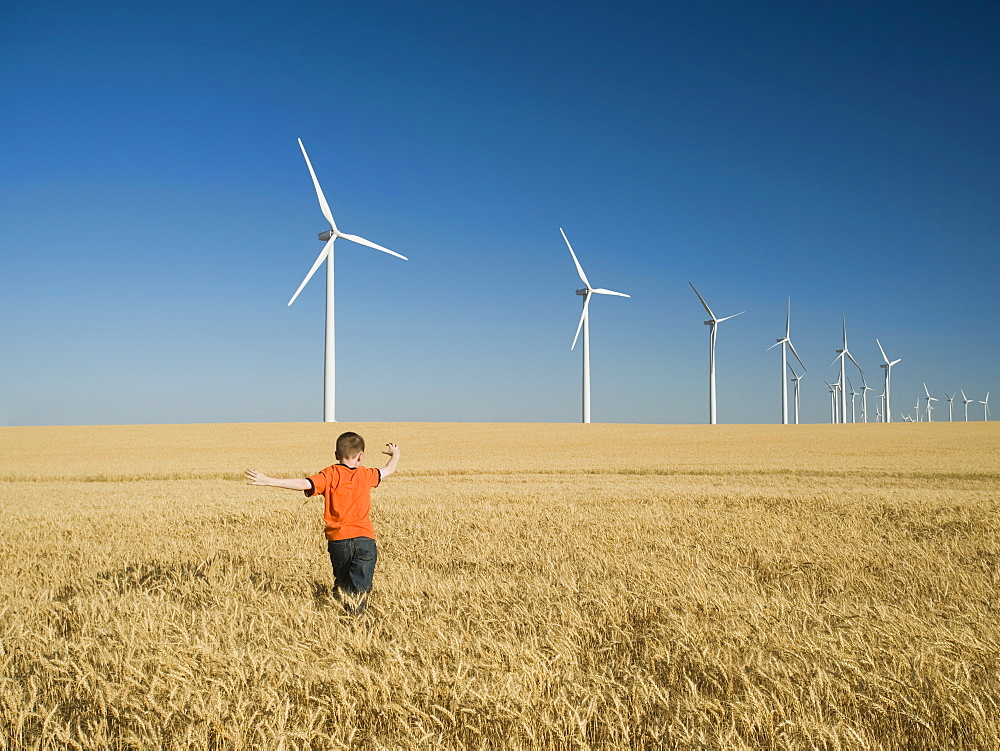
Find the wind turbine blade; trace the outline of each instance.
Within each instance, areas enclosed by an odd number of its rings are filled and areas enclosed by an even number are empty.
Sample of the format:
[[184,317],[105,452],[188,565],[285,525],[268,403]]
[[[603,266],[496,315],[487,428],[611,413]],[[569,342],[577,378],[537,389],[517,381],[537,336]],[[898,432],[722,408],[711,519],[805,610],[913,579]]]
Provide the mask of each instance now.
[[884,360],[887,365],[889,364],[889,361],[878,339],[876,339],[876,341],[882,354]]
[[695,292],[701,302],[711,318],[715,320],[714,314],[698,291],[690,281],[689,284]]
[[923,384],[925,391],[925,395],[929,398],[930,398],[929,391],[926,385],[926,383],[923,383]]
[[849,351],[845,349],[845,353],[855,365],[858,369],[859,371],[863,372],[863,369],[861,367],[853,357]]
[[630,295],[601,288],[596,288],[591,290],[592,292],[602,294],[612,295],[626,297],[630,297]]
[[892,365],[899,364],[897,363],[901,362],[901,358],[890,363],[888,364]]
[[745,313],[745,311],[741,311],[740,313],[734,314],[734,315],[723,318],[717,320],[717,323],[720,322],[734,318]]
[[831,367],[840,359],[843,357],[844,353],[840,352],[831,363]]
[[786,339],[790,339],[790,296],[788,299],[788,304],[786,318]]
[[287,305],[291,306],[299,294],[323,262],[328,257],[336,236],[333,236],[327,241],[313,265],[296,291],[290,300]]
[[802,366],[804,371],[807,370],[797,353],[790,339],[789,338],[788,344],[796,358]]
[[965,394],[964,395],[964,390],[961,390],[961,393],[963,397],[964,402],[965,401],[967,401],[967,398]]
[[404,256],[377,244],[355,235],[340,233],[340,236],[350,241],[370,247],[384,252],[397,257],[403,260],[409,260]]
[[314,184],[321,210],[324,215],[329,222],[333,230],[338,231],[331,211],[323,193],[305,148],[299,137],[298,141]]
[[575,255],[571,245],[562,228],[559,229],[569,249],[574,262],[578,271],[578,274],[588,290],[592,289],[592,288],[584,272],[580,263]]
[[577,341],[588,314],[588,308],[590,300],[590,295],[588,294],[585,299],[581,316],[571,347],[571,350],[575,349],[575,345]]
[[772,349],[780,344],[784,343],[785,340],[780,340],[773,344],[767,348],[766,348],[765,352],[770,350],[771,349]]

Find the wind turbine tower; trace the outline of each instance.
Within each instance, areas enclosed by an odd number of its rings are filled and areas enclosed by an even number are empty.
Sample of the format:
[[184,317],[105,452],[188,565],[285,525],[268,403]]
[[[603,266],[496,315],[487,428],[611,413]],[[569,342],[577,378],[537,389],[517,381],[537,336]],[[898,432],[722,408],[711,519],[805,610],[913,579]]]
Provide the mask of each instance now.
[[964,394],[964,390],[961,391],[963,397],[965,418],[965,422],[968,422],[968,404],[973,402],[974,400],[969,398]]
[[949,422],[953,422],[953,401],[956,395],[955,393],[949,396],[945,391],[946,395],[946,399],[948,403],[949,409]]
[[862,390],[861,394],[862,398],[862,414],[863,422],[867,424],[867,391],[874,390],[870,387],[868,387],[863,374],[862,375]]
[[403,260],[409,260],[400,254],[358,236],[340,232],[336,225],[331,211],[319,183],[301,139],[297,139],[311,176],[322,213],[330,225],[330,230],[319,233],[318,238],[325,243],[317,259],[288,303],[290,307],[302,290],[324,261],[327,261],[326,280],[327,285],[326,294],[324,382],[324,422],[335,422],[335,363],[334,246],[335,240],[341,237],[347,240],[387,253]]
[[990,414],[989,406],[988,405],[989,393],[988,391],[985,400],[979,402],[984,405],[984,421],[988,421]]
[[876,340],[885,363],[879,367],[885,368],[885,380],[884,387],[885,407],[884,411],[885,421],[891,423],[890,398],[891,372],[891,367],[902,361],[899,359],[890,362],[885,353],[878,339]]
[[601,288],[593,288],[587,278],[564,231],[560,228],[561,233],[568,247],[579,275],[586,288],[576,290],[576,294],[583,297],[583,306],[582,315],[570,350],[574,349],[582,328],[583,334],[583,367],[582,400],[582,423],[591,423],[590,362],[589,331],[589,305],[592,294],[600,294],[629,297],[630,295]]
[[788,305],[786,317],[786,329],[784,338],[776,340],[776,343],[767,348],[767,351],[776,346],[781,345],[781,414],[782,424],[788,424],[787,383],[786,367],[788,367],[786,346],[791,348],[794,355],[802,367],[804,372],[806,370],[790,339],[790,298],[788,298]]
[[689,282],[711,319],[703,323],[710,327],[709,338],[710,347],[709,358],[709,424],[717,424],[716,413],[716,385],[715,362],[715,352],[718,324],[744,313],[746,311],[722,318],[716,318],[704,299],[693,285]]

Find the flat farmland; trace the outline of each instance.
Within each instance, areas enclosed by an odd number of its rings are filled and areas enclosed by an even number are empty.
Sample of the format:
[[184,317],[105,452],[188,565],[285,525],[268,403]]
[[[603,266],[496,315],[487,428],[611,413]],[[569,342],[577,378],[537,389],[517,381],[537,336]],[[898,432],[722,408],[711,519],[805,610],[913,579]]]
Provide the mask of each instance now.
[[[0,428],[0,748],[755,748],[1000,748],[1000,426],[976,422],[875,425],[727,426],[369,423]],[[403,451],[398,471],[372,494],[380,557],[368,616],[350,619],[332,597],[319,502],[289,491],[245,485],[245,466],[278,476],[304,476],[332,463],[334,438],[349,428],[366,437],[366,465],[383,466],[382,444],[393,440]]]

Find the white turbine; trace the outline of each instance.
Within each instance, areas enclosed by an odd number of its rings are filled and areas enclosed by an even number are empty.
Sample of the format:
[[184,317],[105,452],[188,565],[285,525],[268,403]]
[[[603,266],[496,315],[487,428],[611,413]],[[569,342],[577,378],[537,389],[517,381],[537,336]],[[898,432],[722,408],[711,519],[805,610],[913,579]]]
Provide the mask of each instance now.
[[974,400],[969,398],[964,394],[964,390],[961,391],[963,398],[964,405],[965,421],[968,422],[968,404],[974,402]]
[[852,424],[856,423],[856,397],[861,394],[855,391],[852,383],[848,376],[847,381],[850,388],[851,404],[851,415],[852,419],[851,422]]
[[945,392],[949,408],[949,422],[953,422],[953,400],[957,394],[954,393],[950,396]]
[[795,349],[790,339],[790,299],[789,297],[786,318],[786,329],[784,338],[776,340],[776,343],[767,348],[767,351],[776,346],[781,345],[781,412],[782,424],[788,424],[787,393],[787,378],[786,374],[787,360],[786,344],[790,348],[805,372],[806,369]]
[[800,386],[799,383],[805,374],[797,375],[791,365],[788,365],[788,369],[792,372],[792,379],[794,386],[794,394],[793,398],[794,404],[794,422],[797,426],[799,422]]
[[862,398],[862,412],[863,422],[867,424],[867,391],[874,390],[870,387],[868,387],[863,374],[862,375],[862,390],[861,394]]
[[915,406],[916,422],[920,423],[919,395],[918,397],[915,404]]
[[627,294],[600,288],[593,288],[587,278],[564,231],[560,228],[561,233],[568,247],[579,275],[585,285],[585,289],[576,290],[576,294],[583,297],[583,311],[570,349],[574,349],[582,328],[583,332],[583,370],[582,423],[591,423],[589,327],[589,304],[592,294],[602,294],[626,297],[631,297]]
[[923,385],[925,390],[926,398],[926,412],[927,422],[932,422],[932,411],[934,408],[931,402],[935,402],[939,399],[930,396],[929,391],[925,382]]
[[710,327],[709,340],[710,344],[709,361],[709,408],[710,424],[717,424],[716,415],[716,385],[715,362],[715,350],[717,335],[717,327],[719,323],[728,320],[744,313],[746,311],[722,318],[716,318],[714,314],[693,284],[689,282],[711,319],[703,323]]
[[891,367],[902,361],[899,359],[890,362],[885,353],[878,339],[876,340],[885,363],[879,367],[885,368],[885,382],[884,386],[885,404],[884,414],[886,417],[885,421],[891,423],[890,399],[891,371]]
[[835,424],[837,421],[837,384],[832,384],[824,382],[828,387],[831,398],[831,424]]
[[989,393],[988,391],[985,400],[979,402],[984,405],[984,421],[988,421],[990,414],[989,406],[988,405]]
[[297,139],[310,173],[315,189],[322,213],[328,221],[331,229],[319,234],[319,240],[325,241],[325,245],[311,268],[288,303],[290,307],[299,294],[323,262],[327,260],[327,273],[324,378],[324,422],[335,422],[335,350],[334,287],[334,244],[336,239],[342,237],[347,240],[379,250],[404,260],[409,260],[400,254],[360,237],[340,232],[336,225],[331,211],[323,193],[302,141]]
[[846,422],[846,389],[844,388],[846,376],[845,367],[845,356],[851,360],[860,372],[864,373],[860,366],[853,357],[848,349],[846,329],[846,315],[842,314],[843,318],[843,349],[836,350],[838,354],[831,365],[840,359],[840,377],[839,382],[841,387],[840,406],[841,422]]

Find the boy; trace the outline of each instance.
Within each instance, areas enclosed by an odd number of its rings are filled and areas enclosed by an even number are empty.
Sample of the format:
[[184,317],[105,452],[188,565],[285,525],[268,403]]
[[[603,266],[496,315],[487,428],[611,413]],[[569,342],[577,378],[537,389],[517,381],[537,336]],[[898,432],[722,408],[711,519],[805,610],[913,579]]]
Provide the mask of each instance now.
[[325,536],[334,574],[335,590],[344,600],[345,609],[350,613],[362,613],[370,590],[377,557],[375,534],[370,518],[370,489],[378,486],[380,481],[394,472],[400,456],[397,444],[388,443],[385,452],[390,458],[383,470],[362,466],[365,444],[362,436],[348,431],[337,438],[335,455],[338,462],[305,479],[290,478],[286,479],[273,478],[251,469],[244,471],[250,484],[304,491],[307,498],[319,493],[324,496]]

